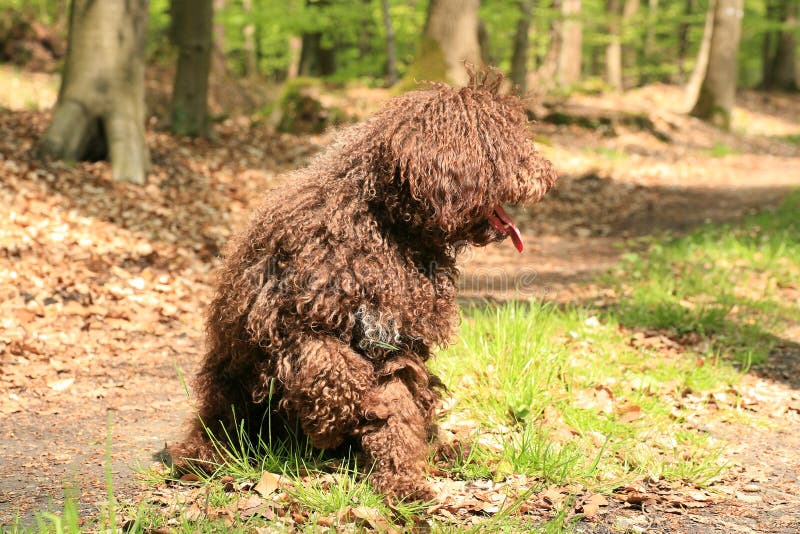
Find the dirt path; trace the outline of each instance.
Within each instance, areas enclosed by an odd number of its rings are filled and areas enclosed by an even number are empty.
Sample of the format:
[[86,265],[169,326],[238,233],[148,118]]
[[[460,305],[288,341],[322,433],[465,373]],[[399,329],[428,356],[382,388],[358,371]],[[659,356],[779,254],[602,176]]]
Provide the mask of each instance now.
[[[148,134],[156,170],[146,189],[110,183],[105,164],[40,165],[33,150],[47,117],[40,113],[0,114],[0,205],[13,207],[11,215],[0,220],[0,525],[60,505],[65,484],[77,487],[83,512],[95,512],[105,500],[107,424],[111,415],[111,468],[117,497],[133,498],[138,487],[132,469],[138,463],[147,467],[164,444],[176,440],[191,413],[176,366],[190,378],[202,351],[202,312],[208,301],[216,254],[278,172],[299,165],[327,139],[293,140],[269,135],[248,124],[233,122],[220,128],[217,145],[179,141],[159,133]],[[555,148],[547,149],[562,168],[562,181],[545,202],[531,210],[514,213],[523,230],[527,249],[522,256],[506,243],[464,257],[462,295],[467,299],[538,297],[561,302],[592,301],[598,293],[590,278],[614,264],[631,244],[626,239],[685,230],[703,222],[735,219],[751,211],[776,205],[790,189],[800,185],[797,160],[800,149],[741,146],[738,154],[712,159],[704,147],[688,149],[689,140],[646,153],[642,136],[621,136],[622,149],[640,155],[621,161],[599,160],[584,147],[605,143],[592,133],[542,127]],[[620,506],[615,515],[658,532],[798,531],[796,510],[800,510],[797,482],[800,423],[792,411],[776,419],[776,429],[756,429],[746,434],[735,459],[741,463],[740,484],[757,483],[759,490],[742,489],[743,498],[695,511],[635,510]],[[797,395],[799,385],[775,373],[800,376],[796,333],[787,338],[787,351],[776,355],[769,366],[747,376],[784,395]],[[740,428],[724,426],[708,430],[722,437],[739,435]],[[602,532],[614,524],[582,524],[583,531]]]

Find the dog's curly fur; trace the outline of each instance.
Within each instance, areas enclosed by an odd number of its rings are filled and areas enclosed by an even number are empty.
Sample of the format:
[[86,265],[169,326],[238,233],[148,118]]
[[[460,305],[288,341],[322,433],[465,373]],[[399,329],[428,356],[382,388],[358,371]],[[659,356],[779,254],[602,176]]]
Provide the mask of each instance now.
[[397,97],[374,117],[341,133],[334,145],[307,168],[290,177],[289,185],[271,192],[246,229],[230,242],[207,323],[208,351],[196,381],[200,418],[185,441],[170,450],[178,466],[219,460],[207,432],[223,440],[237,436],[234,414],[257,433],[266,414],[280,414],[271,420],[271,433],[279,434],[286,424],[297,423],[316,448],[333,449],[346,442],[359,445],[371,463],[371,483],[389,497],[425,499],[431,496],[424,475],[429,442],[435,433],[433,417],[441,383],[424,365],[434,349],[448,343],[458,319],[455,301],[456,255],[466,245],[483,245],[506,237],[486,220],[496,205],[538,201],[556,181],[554,167],[535,150],[519,98],[498,95],[499,76],[487,72],[475,74],[469,86],[457,90],[440,83]]

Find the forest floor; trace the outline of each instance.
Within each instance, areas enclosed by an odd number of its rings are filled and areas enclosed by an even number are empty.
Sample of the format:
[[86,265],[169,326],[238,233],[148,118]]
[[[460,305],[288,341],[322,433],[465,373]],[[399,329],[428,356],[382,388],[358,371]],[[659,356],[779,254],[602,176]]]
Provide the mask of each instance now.
[[[96,514],[108,499],[106,476],[111,473],[117,499],[134,501],[149,490],[133,473],[137,465],[149,468],[164,445],[178,440],[192,412],[181,377],[191,378],[203,351],[203,317],[221,247],[267,190],[284,180],[281,173],[301,166],[331,141],[331,134],[298,137],[273,133],[258,120],[236,117],[217,124],[214,141],[181,139],[158,130],[153,119],[146,137],[154,166],[147,187],[112,183],[107,163],[44,163],[36,155],[36,143],[48,121],[55,81],[3,68],[0,72],[0,204],[7,211],[0,219],[0,504],[0,526],[61,505],[65,487],[76,487],[81,514]],[[558,108],[568,115],[591,117],[582,124],[556,124],[541,119],[533,128],[541,149],[558,167],[561,181],[540,205],[513,212],[529,248],[520,256],[506,243],[464,257],[462,285],[463,302],[491,302],[533,297],[566,305],[587,303],[601,307],[619,297],[600,277],[632,252],[639,252],[658,239],[687,232],[707,222],[735,221],[757,211],[775,208],[800,186],[800,99],[796,96],[740,93],[731,133],[722,133],[680,113],[681,90],[667,86],[652,86],[617,96],[581,96],[533,109],[540,118]],[[612,500],[600,516],[573,525],[580,532],[796,532],[800,525],[800,416],[800,325],[785,327],[769,360],[742,375],[738,390],[756,399],[747,409],[763,417],[764,425],[746,426],[734,419],[708,426],[707,432],[730,445],[725,453],[731,465],[721,497],[686,499],[681,506],[656,491],[642,499]]]

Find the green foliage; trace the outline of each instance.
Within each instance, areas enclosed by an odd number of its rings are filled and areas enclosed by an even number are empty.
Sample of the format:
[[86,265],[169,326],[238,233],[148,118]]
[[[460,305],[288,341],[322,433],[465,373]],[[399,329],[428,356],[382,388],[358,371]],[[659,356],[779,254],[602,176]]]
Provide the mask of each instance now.
[[[225,39],[220,45],[232,72],[245,73],[245,27],[253,26],[258,67],[261,75],[275,81],[284,81],[291,60],[290,39],[319,32],[323,48],[334,48],[336,69],[331,79],[338,82],[356,80],[381,85],[386,74],[386,39],[380,0],[284,0],[254,1],[246,11],[242,0],[228,0],[215,15],[215,23]],[[687,13],[687,0],[662,0],[657,3],[641,2],[637,13],[621,25],[621,40],[625,53],[624,77],[635,85],[654,81],[685,82],[694,64],[702,37],[708,1],[693,2],[691,11]],[[408,87],[416,79],[442,79],[436,74],[442,65],[429,65],[430,55],[420,50],[428,1],[419,0],[389,0],[389,8],[395,35],[398,74]],[[786,28],[767,8],[768,0],[748,0],[745,4],[739,59],[739,86],[752,87],[761,82],[765,38],[770,38],[768,49],[774,51],[776,44],[775,33]],[[518,3],[501,0],[482,0],[479,14],[487,29],[488,40],[486,54],[492,63],[507,73],[510,69],[514,35],[521,13]],[[601,80],[605,74],[605,48],[609,42],[607,1],[603,0],[584,0],[580,17],[583,27],[583,75],[588,80]],[[546,63],[555,25],[562,19],[562,13],[549,2],[534,2],[530,31],[529,70],[534,70]],[[168,42],[170,0],[151,0],[147,50],[151,59],[172,62],[175,55]],[[65,2],[57,0],[0,0],[0,11],[21,13],[49,24],[56,22],[66,25]],[[605,86],[595,83],[583,88],[603,91]],[[423,64],[415,64],[421,51]],[[680,37],[682,29],[686,34],[685,44]]]

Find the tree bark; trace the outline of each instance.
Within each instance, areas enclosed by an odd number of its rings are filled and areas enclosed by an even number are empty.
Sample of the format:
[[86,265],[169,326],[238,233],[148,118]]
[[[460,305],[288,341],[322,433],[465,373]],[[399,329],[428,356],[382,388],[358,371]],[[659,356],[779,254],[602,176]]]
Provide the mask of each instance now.
[[171,37],[179,52],[172,96],[171,121],[172,131],[180,135],[205,136],[209,134],[209,126],[207,104],[211,60],[213,24],[213,9],[212,0],[172,0],[171,7],[172,22]]
[[609,42],[606,49],[606,80],[610,87],[616,91],[620,91],[623,87],[622,74],[622,53],[620,19],[620,0],[607,0],[607,14],[609,18],[608,28],[609,36]]
[[640,84],[639,70],[637,62],[637,47],[632,43],[635,41],[630,34],[635,27],[634,20],[639,11],[640,5],[639,0],[624,0],[621,29],[622,48],[621,52],[622,56],[622,74],[623,88],[628,88],[636,86]]
[[[550,82],[548,89],[554,86],[558,70],[558,62],[560,54],[562,33],[561,28],[562,22],[558,17],[554,17],[551,23],[549,33],[549,45],[540,66],[537,70],[536,75],[537,79],[543,82]],[[561,10],[561,0],[552,0],[550,4],[550,9],[554,12]]]
[[582,53],[582,24],[580,19],[581,11],[581,0],[562,0],[562,14],[564,18],[561,24],[562,33],[557,76],[559,85],[568,86],[579,81],[581,75]]
[[258,74],[258,57],[255,37],[256,33],[256,27],[252,20],[252,16],[253,4],[252,0],[242,0],[242,8],[247,21],[243,28],[243,48],[245,60],[245,74],[249,77],[256,77]]
[[[648,6],[647,13],[645,37],[643,53],[643,64],[650,65],[655,62],[654,58],[656,49],[656,35],[655,28],[658,15],[658,9],[659,7],[658,0],[648,0]],[[641,77],[641,84],[648,84],[651,80],[650,75],[645,71]]]
[[479,0],[431,0],[428,6],[427,18],[422,40],[416,60],[410,71],[415,78],[429,80],[445,80],[457,85],[464,85],[468,83],[469,78],[465,62],[478,66],[482,64],[481,50],[478,38],[479,28],[479,19],[478,14]]
[[[714,124],[723,129],[730,129],[730,114],[734,103],[737,78],[737,59],[743,11],[743,0],[711,0],[707,20],[700,56],[698,58],[698,69],[693,77],[701,80],[690,114]],[[705,53],[706,59],[702,57]]]
[[[335,61],[335,49],[332,47],[322,47],[323,37],[322,32],[307,32],[302,34],[302,41],[299,68],[299,74],[302,76],[329,76],[335,73],[336,62]],[[330,4],[330,0],[321,0],[316,2],[306,1],[306,7],[314,9],[323,9]]]
[[528,58],[530,46],[530,39],[529,39],[533,0],[522,0],[519,2],[520,12],[520,17],[518,21],[514,38],[513,49],[511,64],[511,80],[518,88],[519,94],[525,94],[527,90]]
[[387,77],[387,86],[393,86],[397,81],[396,52],[396,47],[395,36],[389,6],[388,0],[381,0],[383,22],[386,35]]
[[[228,71],[225,47],[226,38],[224,25],[216,19],[213,25],[213,42],[212,65],[212,72],[216,73],[227,74]],[[226,0],[213,0],[213,7],[214,13],[221,13],[225,8],[225,4]]]
[[73,0],[70,13],[68,48],[63,78],[52,120],[41,141],[43,153],[57,158],[72,161],[110,157],[113,180],[144,184],[149,166],[149,158],[144,136],[144,58],[148,9],[148,0],[131,0],[126,2],[83,0]]
[[322,33],[318,32],[312,32],[302,34],[302,46],[299,73],[303,76],[329,76],[335,73],[335,48],[322,48]]
[[678,69],[677,76],[677,82],[681,84],[684,83],[686,74],[685,69],[686,56],[689,49],[689,24],[686,19],[692,14],[694,7],[694,0],[685,0],[684,7],[684,19],[679,23],[678,30],[678,44],[677,65]]
[[[772,29],[768,29],[763,33],[762,48],[762,68],[761,89],[768,89],[772,84],[772,75],[773,43],[777,41],[777,36],[778,32]],[[779,0],[765,0],[765,14],[766,18],[769,23],[776,23],[779,19],[777,9]]]
[[777,43],[774,55],[771,59],[769,67],[770,74],[763,85],[767,88],[794,91],[798,89],[796,65],[796,54],[797,43],[796,34],[798,27],[798,0],[782,0],[780,7],[780,16],[783,23],[783,27],[777,36]]
[[300,65],[302,53],[302,37],[295,35],[291,35],[289,38],[289,61],[286,75],[287,81],[298,77],[300,72]]

